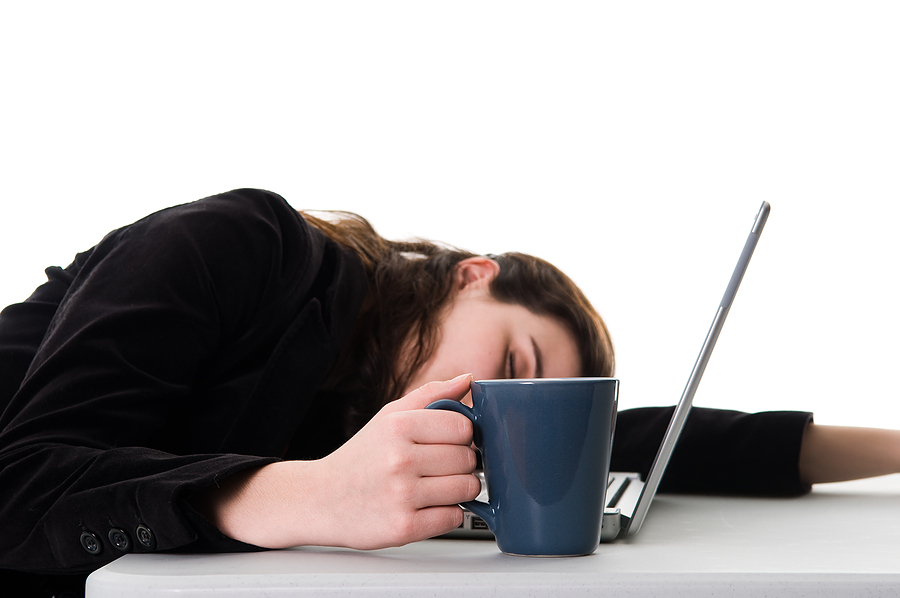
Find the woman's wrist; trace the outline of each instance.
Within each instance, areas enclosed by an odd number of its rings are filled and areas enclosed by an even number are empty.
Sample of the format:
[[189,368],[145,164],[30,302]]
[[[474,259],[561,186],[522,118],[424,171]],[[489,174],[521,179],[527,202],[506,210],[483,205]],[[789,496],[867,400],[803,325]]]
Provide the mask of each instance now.
[[238,472],[222,480],[219,485],[200,494],[191,502],[195,509],[226,536],[239,541],[266,548],[279,548],[307,544],[321,543],[326,539],[316,532],[314,522],[315,518],[303,517],[304,512],[308,513],[316,501],[315,492],[322,490],[322,485],[318,478],[318,461],[283,461]]

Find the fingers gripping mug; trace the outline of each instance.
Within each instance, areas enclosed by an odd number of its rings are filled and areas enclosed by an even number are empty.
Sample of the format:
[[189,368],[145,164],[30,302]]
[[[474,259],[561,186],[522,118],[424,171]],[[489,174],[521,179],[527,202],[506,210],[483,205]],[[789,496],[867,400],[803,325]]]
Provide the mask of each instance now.
[[566,378],[562,379],[503,380],[474,381],[471,385],[473,408],[451,400],[436,401],[427,408],[457,411],[472,420],[476,445],[482,454],[489,498],[489,503],[474,501],[461,504],[485,521],[495,536],[500,550],[507,554],[525,556],[573,556],[593,553],[599,543],[617,405],[618,380],[610,378]]

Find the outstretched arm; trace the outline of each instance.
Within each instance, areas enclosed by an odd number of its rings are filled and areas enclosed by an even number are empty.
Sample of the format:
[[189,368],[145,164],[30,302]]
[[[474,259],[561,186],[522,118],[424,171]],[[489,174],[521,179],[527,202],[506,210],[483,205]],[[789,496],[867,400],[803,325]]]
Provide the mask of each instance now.
[[799,468],[801,480],[809,484],[834,482],[865,478],[896,473],[900,473],[900,430],[817,425],[810,422],[804,435],[800,451]]

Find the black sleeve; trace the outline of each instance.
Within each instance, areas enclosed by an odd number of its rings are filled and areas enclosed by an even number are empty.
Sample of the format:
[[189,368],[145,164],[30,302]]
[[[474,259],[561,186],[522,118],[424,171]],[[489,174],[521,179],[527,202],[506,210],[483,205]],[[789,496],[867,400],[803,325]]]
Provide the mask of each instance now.
[[[801,441],[807,426],[812,420],[811,413],[787,411],[757,413],[753,414],[695,407],[691,411],[660,485],[660,492],[756,495],[769,496],[792,496],[808,492],[811,488],[800,481],[798,468]],[[643,476],[648,475],[675,407],[624,410],[618,414],[611,467],[616,471],[637,471]]]
[[[285,287],[310,284],[298,263],[315,270],[321,251],[303,235],[296,212],[275,194],[245,189],[166,210],[112,233],[68,269],[50,269],[50,281],[29,301],[7,308],[0,316],[0,351],[12,357],[13,367],[2,375],[5,390],[18,387],[0,419],[0,569],[53,573],[89,572],[129,551],[141,552],[198,546],[205,550],[234,551],[255,548],[227,538],[189,509],[183,498],[241,469],[273,462],[275,458],[222,453],[178,454],[152,447],[155,436],[178,406],[191,399],[202,374],[225,344],[241,342],[243,330],[279,325],[270,315],[284,310]],[[43,327],[46,333],[36,342],[33,332]],[[125,545],[116,548],[115,534]]]

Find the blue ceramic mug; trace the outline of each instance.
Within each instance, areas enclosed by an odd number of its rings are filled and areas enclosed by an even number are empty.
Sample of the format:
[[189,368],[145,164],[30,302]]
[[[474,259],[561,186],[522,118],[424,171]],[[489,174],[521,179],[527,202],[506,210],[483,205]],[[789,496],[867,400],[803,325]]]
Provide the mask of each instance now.
[[482,453],[489,503],[470,501],[462,505],[484,520],[495,536],[500,550],[507,554],[525,556],[573,556],[593,553],[599,543],[617,406],[618,380],[610,378],[566,378],[562,379],[531,379],[474,381],[471,385],[473,408],[451,400],[436,401],[427,407],[456,411],[473,421],[475,444]]

